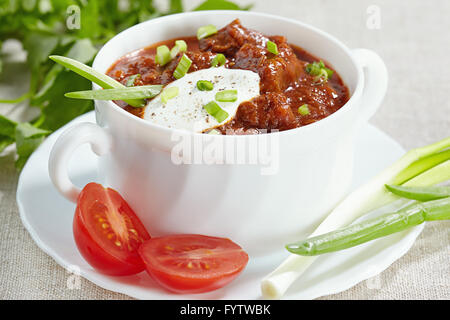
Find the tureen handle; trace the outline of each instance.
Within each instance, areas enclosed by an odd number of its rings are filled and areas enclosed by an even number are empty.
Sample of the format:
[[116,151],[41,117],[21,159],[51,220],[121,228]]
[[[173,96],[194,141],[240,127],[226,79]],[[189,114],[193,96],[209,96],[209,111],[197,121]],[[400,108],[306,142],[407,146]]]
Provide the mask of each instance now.
[[110,134],[106,130],[95,124],[91,123],[81,123],[66,130],[57,140],[50,153],[48,168],[50,177],[53,183],[60,193],[72,202],[76,202],[79,194],[81,190],[73,184],[69,177],[67,166],[72,155],[76,148],[83,144],[89,143],[94,153],[98,155],[102,155],[108,152],[111,148],[112,142]]
[[364,85],[361,100],[362,111],[361,114],[361,119],[363,123],[368,121],[374,114],[380,106],[387,90],[388,80],[388,73],[385,64],[379,55],[370,50],[360,48],[352,50],[352,55],[363,69],[364,75]]

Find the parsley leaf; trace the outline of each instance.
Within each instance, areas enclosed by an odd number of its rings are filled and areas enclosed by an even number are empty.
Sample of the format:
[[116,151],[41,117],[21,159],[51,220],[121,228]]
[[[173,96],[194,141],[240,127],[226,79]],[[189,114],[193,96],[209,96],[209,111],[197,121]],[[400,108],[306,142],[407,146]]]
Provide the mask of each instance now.
[[23,167],[26,161],[31,154],[43,141],[46,135],[50,134],[50,131],[40,129],[35,127],[28,123],[19,123],[16,127],[15,134],[16,146],[17,150],[18,158],[16,162],[16,166],[19,170]]
[[17,123],[1,115],[0,116],[0,135],[12,138],[14,138],[15,133],[15,129],[17,125]]
[[91,88],[92,85],[90,81],[70,71],[63,70],[55,79],[54,85],[49,89],[41,106],[41,115],[39,127],[48,130],[55,130],[62,126],[76,117],[88,111],[93,110],[94,106],[93,101],[86,100],[76,100],[67,98],[63,95],[67,92],[87,90]]
[[38,32],[29,32],[25,37],[23,45],[25,50],[28,52],[28,56],[27,61],[33,71],[40,67],[43,63],[47,61],[49,55],[51,54],[58,44],[58,37],[55,35],[51,35],[45,34]]
[[170,0],[170,2],[169,9],[170,13],[179,13],[184,11],[183,6],[183,4],[181,0]]
[[2,72],[3,68],[3,64],[1,55],[2,47],[2,42],[0,39],[0,75]]
[[1,153],[4,149],[15,141],[15,129],[17,125],[17,123],[13,121],[8,119],[5,117],[0,115],[0,151]]

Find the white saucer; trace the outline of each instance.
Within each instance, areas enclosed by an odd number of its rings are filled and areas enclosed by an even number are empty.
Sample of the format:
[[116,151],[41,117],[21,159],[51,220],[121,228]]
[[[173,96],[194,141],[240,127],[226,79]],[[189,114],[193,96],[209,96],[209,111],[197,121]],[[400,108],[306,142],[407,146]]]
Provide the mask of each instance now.
[[[91,112],[76,119],[50,136],[33,154],[27,163],[20,176],[17,193],[17,200],[22,221],[38,246],[64,268],[79,267],[81,275],[90,281],[106,289],[141,299],[260,299],[260,280],[280,263],[287,254],[282,247],[278,254],[250,260],[248,266],[240,277],[224,288],[210,293],[197,295],[184,295],[168,293],[155,284],[144,272],[134,276],[122,277],[112,277],[99,274],[86,263],[78,252],[72,237],[72,219],[75,206],[59,194],[50,181],[47,168],[49,153],[55,141],[66,128],[80,122],[95,122],[95,114]],[[424,227],[421,226],[354,248],[337,253],[321,256],[287,293],[285,299],[311,299],[345,290],[381,272],[408,251]],[[400,145],[375,127],[369,125],[362,129],[357,142],[353,187],[357,186],[400,157],[405,152]],[[69,166],[72,178],[80,187],[91,181],[102,182],[97,178],[96,157],[90,150],[89,146],[82,146],[75,154]]]

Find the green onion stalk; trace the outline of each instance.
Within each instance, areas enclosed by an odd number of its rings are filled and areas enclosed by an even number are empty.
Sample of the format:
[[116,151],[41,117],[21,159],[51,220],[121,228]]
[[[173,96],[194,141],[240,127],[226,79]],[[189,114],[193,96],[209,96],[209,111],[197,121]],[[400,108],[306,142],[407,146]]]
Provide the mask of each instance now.
[[[127,88],[119,82],[112,78],[102,73],[97,71],[90,67],[80,62],[70,58],[59,56],[54,55],[49,57],[51,59],[55,62],[61,65],[85,78],[95,83],[105,89],[116,89]],[[134,107],[140,107],[144,106],[145,102],[143,99],[124,100],[125,102]]]
[[[347,226],[364,214],[402,198],[391,192],[385,187],[386,184],[407,187],[426,187],[446,181],[450,179],[450,137],[436,143],[409,151],[401,158],[368,182],[348,195],[329,215],[309,237],[315,237]],[[287,290],[308,268],[315,260],[317,256],[302,256],[292,253],[280,266],[262,280],[261,287],[263,297],[269,299],[280,299]]]
[[[443,193],[439,190],[438,192],[426,191],[426,197],[427,198],[438,198],[438,200],[423,202],[415,202],[393,213],[386,214],[354,224],[344,228],[294,243],[286,245],[286,249],[290,252],[298,255],[307,256],[314,256],[346,249],[395,233],[403,231],[407,229],[421,224],[426,221],[446,220],[450,219],[450,193],[445,191],[447,197],[439,199]],[[422,197],[425,193],[419,191],[417,194],[409,189],[406,191],[404,190],[399,193],[407,192],[409,197],[417,195]]]
[[[162,85],[148,85],[144,86],[128,87],[114,89],[92,90],[79,91],[71,92],[65,94],[66,97],[75,99],[112,100],[119,100],[128,101],[132,99],[148,99],[154,97],[160,93],[162,89]],[[139,105],[138,107],[143,107],[146,105]]]
[[427,201],[449,197],[450,197],[450,186],[424,187],[411,187],[391,185],[386,185],[386,188],[391,192],[399,196],[404,198],[422,201]]

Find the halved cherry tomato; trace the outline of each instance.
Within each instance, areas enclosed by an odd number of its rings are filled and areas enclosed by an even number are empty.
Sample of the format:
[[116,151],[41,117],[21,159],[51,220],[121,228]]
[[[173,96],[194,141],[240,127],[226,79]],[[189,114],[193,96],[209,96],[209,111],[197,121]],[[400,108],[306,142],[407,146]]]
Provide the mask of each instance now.
[[88,183],[79,195],[73,225],[74,238],[80,252],[87,262],[101,273],[112,275],[130,275],[143,271],[145,267],[137,251],[138,247],[145,241],[150,239],[150,236],[134,212],[120,194],[114,190],[95,183]]
[[145,263],[147,271],[153,279],[164,287],[172,291],[180,293],[199,293],[214,290],[222,287],[230,282],[239,275],[246,265],[248,261],[248,256],[240,246],[228,239],[198,235],[173,235],[171,236],[153,238],[143,243],[138,251]]

